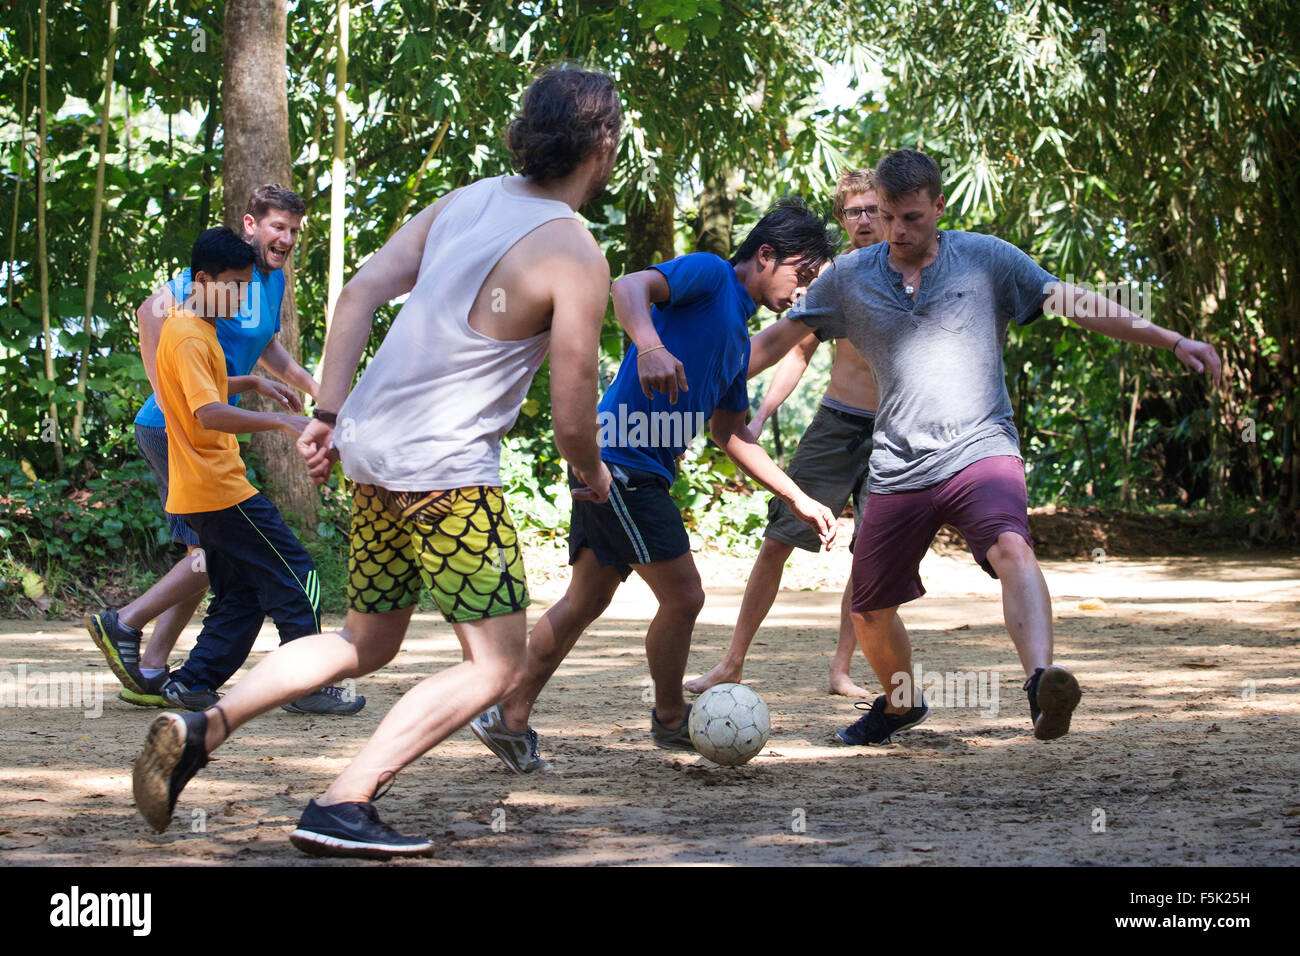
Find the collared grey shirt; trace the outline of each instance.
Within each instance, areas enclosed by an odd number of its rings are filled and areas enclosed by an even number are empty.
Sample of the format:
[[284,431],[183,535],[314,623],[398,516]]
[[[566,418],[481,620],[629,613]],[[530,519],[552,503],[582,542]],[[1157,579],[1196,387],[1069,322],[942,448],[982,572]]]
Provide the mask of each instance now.
[[821,340],[846,337],[873,369],[880,395],[870,465],[871,493],[912,491],[933,486],[981,459],[1002,455],[1021,455],[1002,361],[1008,323],[1026,324],[1041,314],[1047,291],[1058,280],[1013,245],[995,237],[977,233],[942,231],[937,259],[923,269],[916,299],[906,294],[901,275],[888,265],[889,244],[884,242],[839,256],[788,314],[814,329]]

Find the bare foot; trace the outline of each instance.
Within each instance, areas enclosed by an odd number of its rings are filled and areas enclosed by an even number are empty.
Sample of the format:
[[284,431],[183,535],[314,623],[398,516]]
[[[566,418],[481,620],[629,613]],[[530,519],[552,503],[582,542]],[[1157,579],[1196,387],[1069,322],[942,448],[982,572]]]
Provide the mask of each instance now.
[[731,666],[724,660],[703,676],[691,680],[684,683],[684,690],[689,693],[698,694],[720,683],[733,683],[740,682],[742,673],[742,666]]
[[848,697],[871,699],[875,696],[869,691],[855,684],[847,674],[832,674],[829,683],[829,692],[833,695],[840,695]]

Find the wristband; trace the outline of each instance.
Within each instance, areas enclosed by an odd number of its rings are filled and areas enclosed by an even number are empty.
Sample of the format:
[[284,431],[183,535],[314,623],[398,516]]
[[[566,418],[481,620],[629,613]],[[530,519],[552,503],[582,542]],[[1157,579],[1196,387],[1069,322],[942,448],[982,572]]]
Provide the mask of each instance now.
[[639,362],[640,358],[658,349],[664,349],[665,347],[662,343],[661,345],[653,347],[649,349],[642,351],[639,350],[638,360]]
[[337,413],[333,412],[323,411],[319,409],[314,409],[312,413],[312,417],[328,425],[333,426],[337,424]]
[[1184,336],[1179,336],[1178,340],[1171,349],[1171,352],[1176,356],[1176,350],[1179,345],[1186,340]]

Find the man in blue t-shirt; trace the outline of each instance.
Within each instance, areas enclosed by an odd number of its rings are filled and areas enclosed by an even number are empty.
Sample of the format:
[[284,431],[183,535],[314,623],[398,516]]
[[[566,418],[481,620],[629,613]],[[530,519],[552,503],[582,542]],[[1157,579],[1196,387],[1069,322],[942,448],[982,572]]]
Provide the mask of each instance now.
[[[277,340],[285,281],[283,269],[301,228],[306,206],[298,195],[278,184],[267,184],[253,191],[244,220],[244,235],[255,251],[256,263],[238,320],[218,323],[217,336],[225,355],[231,405],[239,405],[239,392],[257,391],[291,412],[303,410],[297,391],[315,397],[317,384]],[[166,700],[161,691],[167,680],[167,659],[209,587],[204,562],[188,554],[144,594],[122,608],[87,616],[86,627],[123,685],[121,699],[143,706],[202,706],[215,691],[201,690],[202,698]],[[193,289],[188,267],[148,298],[137,310],[142,358],[151,384],[156,384],[155,351],[164,320],[173,307],[185,301]],[[168,463],[165,421],[154,394],[150,394],[134,420],[136,443],[155,478],[165,510],[168,490]],[[172,539],[193,551],[199,544],[196,534],[179,516],[167,513]],[[151,619],[157,622],[145,653],[140,655],[141,628]],[[334,713],[341,704],[328,695],[316,703]],[[285,384],[251,373],[259,364]],[[312,713],[317,704],[305,700],[304,707]],[[343,709],[356,707],[352,700]]]
[[597,503],[574,496],[569,553],[574,572],[565,596],[543,616],[530,635],[525,679],[512,695],[470,723],[472,731],[517,773],[546,770],[528,719],[537,696],[584,630],[603,612],[622,582],[634,568],[655,594],[659,607],[646,636],[646,650],[656,694],[650,725],[655,744],[668,749],[692,750],[682,685],[694,622],[705,600],[681,513],[669,495],[679,457],[707,421],[712,437],[742,470],[786,502],[828,545],[834,536],[835,515],[800,490],[746,431],[749,350],[748,321],[760,304],[778,312],[789,307],[799,288],[807,285],[835,249],[824,222],[799,202],[782,202],[757,224],[730,263],[710,253],[694,253],[619,279],[613,286],[614,313],[632,342],[615,379],[597,406],[601,454],[613,477],[607,502]]

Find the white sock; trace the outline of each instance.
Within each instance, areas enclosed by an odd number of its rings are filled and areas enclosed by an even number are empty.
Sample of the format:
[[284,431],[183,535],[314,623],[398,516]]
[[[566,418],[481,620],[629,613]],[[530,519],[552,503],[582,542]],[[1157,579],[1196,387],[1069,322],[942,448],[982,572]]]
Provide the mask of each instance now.
[[141,667],[140,672],[144,678],[151,679],[166,673],[166,668],[155,668]]

